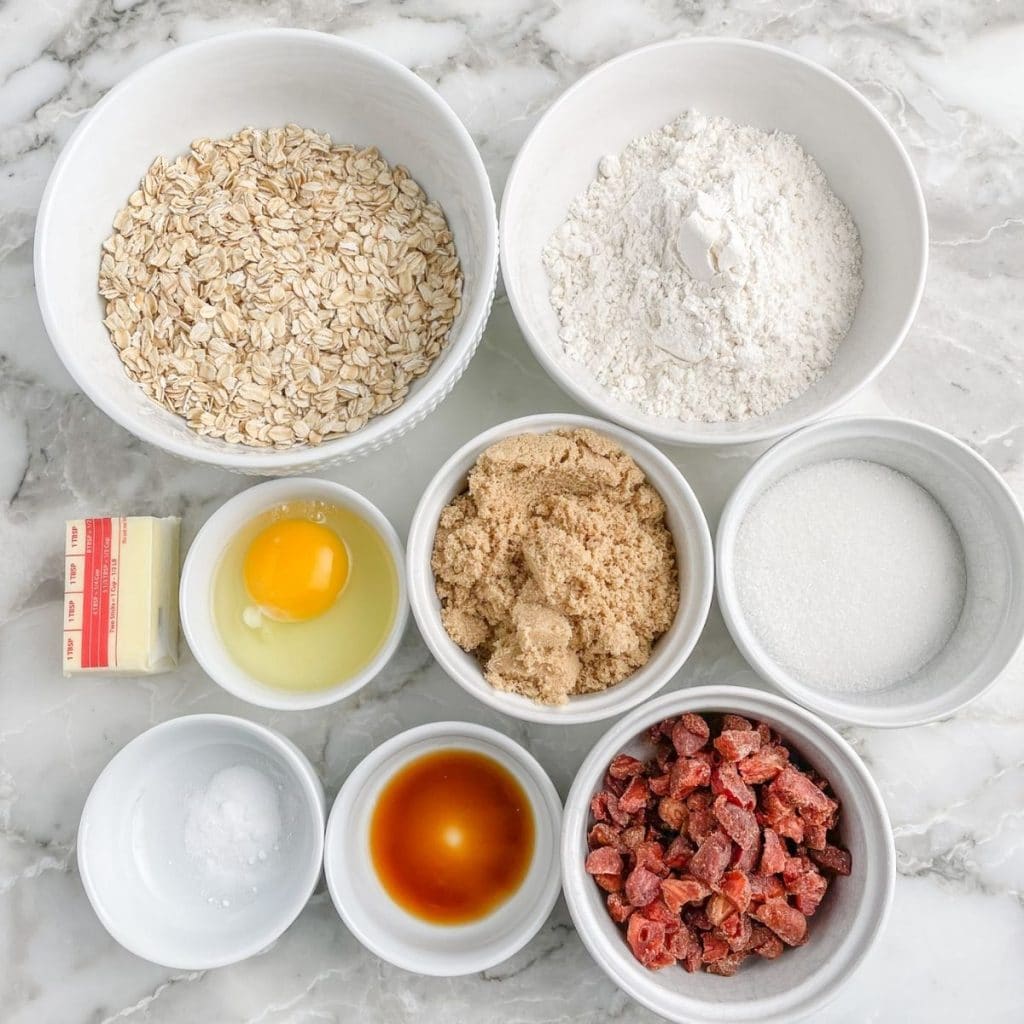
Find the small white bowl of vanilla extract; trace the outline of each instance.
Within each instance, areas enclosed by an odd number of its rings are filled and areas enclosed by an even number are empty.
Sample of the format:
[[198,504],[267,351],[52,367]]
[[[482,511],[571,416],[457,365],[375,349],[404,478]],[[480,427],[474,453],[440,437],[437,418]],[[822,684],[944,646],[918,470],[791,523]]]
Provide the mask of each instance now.
[[440,722],[409,729],[378,747],[355,768],[340,790],[327,824],[324,871],[334,905],[350,931],[374,954],[402,969],[431,976],[459,976],[491,968],[516,953],[541,929],[561,890],[558,848],[562,808],[557,792],[543,768],[522,746],[492,729],[464,722]]

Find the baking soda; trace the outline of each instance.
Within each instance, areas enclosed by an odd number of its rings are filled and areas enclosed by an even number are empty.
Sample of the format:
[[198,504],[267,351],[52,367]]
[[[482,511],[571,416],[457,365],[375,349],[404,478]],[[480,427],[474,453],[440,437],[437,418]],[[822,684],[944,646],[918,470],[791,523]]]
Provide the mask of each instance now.
[[882,690],[913,675],[941,651],[957,626],[967,585],[964,558],[958,535],[941,507],[923,488],[903,474],[881,464],[845,458],[800,468],[768,489],[751,507],[737,532],[735,572],[739,602],[749,626],[772,658],[804,684],[835,691],[864,692]]

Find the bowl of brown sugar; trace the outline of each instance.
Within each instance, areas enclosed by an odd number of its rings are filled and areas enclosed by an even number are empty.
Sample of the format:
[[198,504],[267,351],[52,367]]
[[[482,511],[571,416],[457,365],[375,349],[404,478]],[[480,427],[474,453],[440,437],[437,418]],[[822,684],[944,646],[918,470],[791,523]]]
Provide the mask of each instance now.
[[417,624],[434,657],[454,680],[481,701],[516,718],[553,724],[597,721],[626,711],[656,693],[676,674],[693,650],[709,612],[713,581],[713,552],[706,518],[690,486],[675,465],[655,447],[625,429],[588,417],[545,413],[511,421],[484,432],[457,451],[433,477],[414,513],[407,549],[410,600]]

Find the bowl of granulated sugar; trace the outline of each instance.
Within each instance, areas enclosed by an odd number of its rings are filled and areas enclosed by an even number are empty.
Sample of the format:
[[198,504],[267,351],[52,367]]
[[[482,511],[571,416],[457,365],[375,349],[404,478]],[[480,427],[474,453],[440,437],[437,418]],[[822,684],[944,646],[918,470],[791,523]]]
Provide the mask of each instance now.
[[870,726],[910,726],[948,716],[981,694],[999,678],[1024,639],[1024,520],[1015,498],[997,473],[973,450],[942,431],[912,421],[853,417],[807,427],[774,446],[753,465],[725,505],[717,536],[717,597],[729,631],[749,663],[763,678],[800,703],[834,720]]
[[598,414],[661,443],[686,445],[739,444],[778,438],[833,411],[875,376],[893,356],[913,320],[922,292],[927,260],[927,218],[919,182],[900,141],[878,111],[855,88],[814,62],[771,46],[739,40],[693,38],[662,43],[622,55],[585,76],[549,107],[525,142],[508,177],[500,212],[502,277],[518,324],[541,365],[568,394]]

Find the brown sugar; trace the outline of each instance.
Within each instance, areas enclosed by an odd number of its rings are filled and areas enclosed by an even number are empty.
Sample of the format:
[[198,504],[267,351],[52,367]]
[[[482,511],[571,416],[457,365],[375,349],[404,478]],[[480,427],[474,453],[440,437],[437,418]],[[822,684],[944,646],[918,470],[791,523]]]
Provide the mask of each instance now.
[[519,435],[502,440],[483,452],[469,474],[468,488],[441,512],[431,560],[444,626],[456,644],[479,657],[485,676],[492,686],[550,704],[564,704],[570,695],[604,690],[632,674],[650,659],[653,643],[671,626],[679,603],[677,553],[665,519],[665,504],[632,458],[613,441],[594,431],[583,429]]

